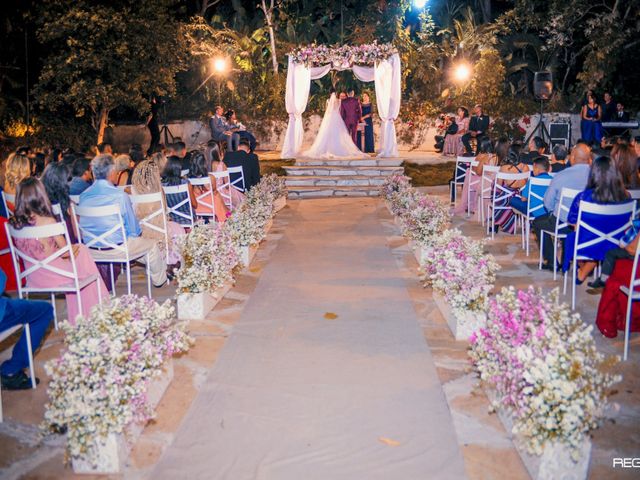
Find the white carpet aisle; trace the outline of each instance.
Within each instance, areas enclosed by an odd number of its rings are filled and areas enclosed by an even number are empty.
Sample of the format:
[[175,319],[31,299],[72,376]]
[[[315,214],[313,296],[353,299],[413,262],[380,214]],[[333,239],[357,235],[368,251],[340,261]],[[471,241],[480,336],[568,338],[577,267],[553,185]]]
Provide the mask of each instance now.
[[411,302],[375,212],[380,206],[378,199],[342,199],[331,203],[308,200],[290,203],[294,212],[281,240],[207,380],[170,446],[150,478],[163,479],[375,480],[463,479],[465,474],[452,423],[431,356],[420,329]]

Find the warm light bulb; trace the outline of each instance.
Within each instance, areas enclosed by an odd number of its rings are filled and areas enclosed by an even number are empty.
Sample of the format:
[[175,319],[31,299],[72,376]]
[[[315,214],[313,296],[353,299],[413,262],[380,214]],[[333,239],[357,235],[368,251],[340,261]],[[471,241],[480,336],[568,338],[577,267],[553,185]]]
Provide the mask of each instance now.
[[460,82],[464,82],[468,80],[469,79],[471,75],[471,71],[469,66],[465,64],[460,64],[455,68],[454,75],[455,79]]
[[421,9],[424,8],[427,2],[427,0],[414,0],[414,5],[417,9]]
[[226,71],[227,69],[227,64],[226,59],[222,58],[217,58],[213,60],[213,66],[214,70],[218,73],[222,73]]

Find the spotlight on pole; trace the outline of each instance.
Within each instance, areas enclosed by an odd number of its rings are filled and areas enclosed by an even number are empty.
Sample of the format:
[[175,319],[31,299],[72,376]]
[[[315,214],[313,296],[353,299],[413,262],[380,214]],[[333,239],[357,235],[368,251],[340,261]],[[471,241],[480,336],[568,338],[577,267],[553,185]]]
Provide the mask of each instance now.
[[454,78],[457,82],[461,83],[465,83],[470,79],[471,75],[471,69],[469,65],[465,63],[460,63],[455,67],[454,72]]
[[414,0],[413,4],[417,9],[421,9],[424,8],[427,2],[427,0]]

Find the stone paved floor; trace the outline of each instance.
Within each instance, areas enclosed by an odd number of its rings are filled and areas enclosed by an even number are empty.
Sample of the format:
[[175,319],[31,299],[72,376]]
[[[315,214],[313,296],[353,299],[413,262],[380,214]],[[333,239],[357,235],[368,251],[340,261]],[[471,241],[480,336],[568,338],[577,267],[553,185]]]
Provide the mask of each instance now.
[[[468,478],[475,479],[528,478],[508,436],[495,416],[487,413],[488,402],[483,394],[475,388],[476,380],[469,370],[464,342],[454,342],[444,320],[432,301],[430,291],[422,288],[417,277],[417,264],[406,243],[399,233],[381,201],[378,210],[379,219],[416,310],[448,401]],[[148,478],[151,470],[172,438],[241,314],[248,299],[290,219],[290,209],[286,208],[276,216],[273,229],[251,265],[238,279],[237,284],[204,321],[190,323],[190,330],[197,340],[195,347],[187,354],[175,361],[175,377],[159,406],[157,420],[148,426],[136,445],[124,474],[112,478]],[[61,334],[51,331],[36,359],[36,371],[42,382],[36,391],[18,392],[2,392],[5,422],[0,425],[0,478],[52,479],[77,477],[64,465],[61,439],[40,442],[36,431],[43,415],[47,380],[41,364],[59,353],[61,346]],[[640,338],[636,335],[632,340],[630,360],[618,368],[624,379],[618,386],[603,427],[595,432],[589,478],[600,479],[637,478],[633,471],[611,470],[612,456],[637,457],[640,450],[640,380],[637,366],[640,359]],[[548,273],[537,271],[537,253],[526,258],[515,238],[500,234],[486,248],[497,257],[502,266],[498,279],[498,286],[511,284],[523,288],[532,283],[548,289],[561,283],[553,282]],[[586,322],[593,322],[599,297],[587,294],[582,286],[578,295],[578,308]],[[605,353],[618,354],[622,351],[622,339],[610,340],[595,333],[598,348]],[[476,222],[458,218],[453,223],[472,237],[483,237],[483,231]],[[155,299],[162,300],[173,295],[173,286],[153,291]],[[133,291],[143,294],[147,286],[138,270]],[[5,358],[11,344],[6,342],[0,346],[0,360]],[[443,189],[435,189],[435,193],[442,193]],[[330,198],[322,202],[336,202]],[[124,291],[120,282],[119,291]]]

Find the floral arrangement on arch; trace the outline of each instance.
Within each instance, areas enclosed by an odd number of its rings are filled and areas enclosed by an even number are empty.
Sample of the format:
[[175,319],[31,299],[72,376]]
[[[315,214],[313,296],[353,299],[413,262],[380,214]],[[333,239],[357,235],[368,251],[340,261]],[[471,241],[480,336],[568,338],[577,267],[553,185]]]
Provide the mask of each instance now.
[[178,293],[192,293],[213,292],[234,279],[233,272],[239,261],[239,257],[234,239],[228,230],[214,223],[209,224],[198,224],[185,236],[181,238],[179,243],[183,260],[180,268],[177,272]]
[[485,312],[487,308],[489,293],[493,289],[497,271],[501,268],[493,256],[484,252],[484,242],[474,240],[464,236],[459,229],[447,229],[434,239],[431,253],[422,265],[424,287],[430,286],[443,295],[453,310],[461,313],[465,311],[480,312]]
[[61,324],[66,348],[58,358],[45,363],[45,369],[51,380],[47,392],[50,400],[46,405],[42,428],[45,433],[58,433],[62,428],[67,428],[67,455],[73,458],[96,459],[96,440],[120,433],[132,422],[145,423],[155,415],[146,398],[148,381],[160,373],[166,360],[175,354],[187,351],[193,342],[184,329],[184,324],[176,323],[175,311],[168,300],[161,305],[147,297],[125,295],[94,307],[87,318],[78,317],[75,326],[66,321]]
[[411,208],[406,209],[400,216],[400,222],[403,232],[403,234],[421,246],[431,247],[450,224],[450,216],[447,204],[441,200],[433,196],[427,195],[422,195],[412,203]]
[[355,46],[349,45],[334,46],[320,45],[313,44],[296,48],[288,54],[294,63],[303,64],[308,67],[315,67],[330,64],[335,67],[348,68],[355,64],[362,65],[373,66],[378,62],[386,60],[399,51],[390,43],[379,44],[375,42],[370,44],[364,44]]
[[610,388],[622,378],[610,372],[618,361],[617,357],[605,357],[597,350],[592,334],[593,326],[584,324],[577,313],[571,313],[568,305],[559,303],[557,289],[547,295],[531,287],[525,291],[517,291],[513,287],[505,288],[491,301],[488,309],[486,326],[475,332],[471,338],[470,357],[483,382],[487,383],[498,394],[493,408],[502,407],[512,414],[513,432],[531,454],[541,455],[547,442],[558,441],[569,447],[575,461],[579,458],[581,446],[586,435],[597,427],[605,409]]

